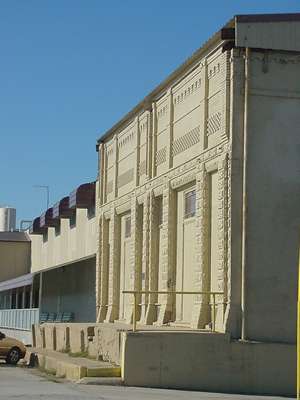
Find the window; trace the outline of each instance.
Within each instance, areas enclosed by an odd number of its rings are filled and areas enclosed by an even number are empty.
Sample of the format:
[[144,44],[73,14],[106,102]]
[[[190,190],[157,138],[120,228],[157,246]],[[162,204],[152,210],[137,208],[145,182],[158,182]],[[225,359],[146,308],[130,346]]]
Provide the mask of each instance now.
[[162,226],[163,222],[163,204],[162,197],[160,197],[156,200],[157,210],[158,222],[158,226]]
[[70,218],[70,227],[71,229],[75,227],[76,227],[76,212],[74,212]]
[[87,213],[88,220],[89,219],[94,218],[95,216],[95,205],[94,205],[90,207],[89,206]]
[[55,227],[55,235],[58,236],[61,234],[61,225],[60,220],[59,222]]
[[43,243],[46,243],[48,240],[48,230],[46,227],[46,229],[43,233]]
[[190,218],[195,216],[196,206],[196,194],[195,190],[193,190],[186,193],[185,192],[184,209],[184,218]]
[[131,217],[127,217],[129,218],[126,218],[125,223],[125,238],[127,238],[131,236]]

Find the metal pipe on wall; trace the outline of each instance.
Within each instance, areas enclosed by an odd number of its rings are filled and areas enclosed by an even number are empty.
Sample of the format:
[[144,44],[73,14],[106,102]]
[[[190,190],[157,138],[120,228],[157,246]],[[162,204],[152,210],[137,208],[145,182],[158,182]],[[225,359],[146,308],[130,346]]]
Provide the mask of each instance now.
[[245,57],[244,84],[245,82],[244,91],[244,128],[243,159],[243,180],[242,213],[242,260],[241,267],[242,273],[241,280],[242,278],[241,293],[241,310],[242,314],[241,335],[242,340],[247,340],[246,310],[247,306],[246,301],[246,269],[247,249],[246,245],[247,239],[247,175],[247,156],[248,134],[248,118],[249,96],[250,74],[250,49],[246,47],[245,53]]

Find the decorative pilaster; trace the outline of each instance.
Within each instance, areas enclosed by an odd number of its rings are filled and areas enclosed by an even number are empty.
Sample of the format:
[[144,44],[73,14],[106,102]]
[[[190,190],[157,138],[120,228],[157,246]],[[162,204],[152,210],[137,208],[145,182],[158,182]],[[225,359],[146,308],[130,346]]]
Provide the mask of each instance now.
[[227,177],[227,158],[226,155],[218,162],[218,233],[218,254],[217,277],[217,281],[218,291],[224,292],[224,296],[217,296],[216,299],[217,304],[216,323],[217,330],[222,330],[223,328],[224,315],[225,311],[225,306],[227,299],[227,258],[228,236],[227,216],[228,208],[227,185],[228,182]]
[[120,268],[120,219],[116,212],[114,205],[111,212],[109,236],[110,249],[109,254],[109,272],[108,299],[108,310],[105,322],[112,322],[118,318],[119,308],[119,290]]
[[[142,257],[141,251],[142,245],[142,233],[140,209],[135,193],[132,198],[131,209],[131,244],[130,277],[130,290],[141,290],[141,279]],[[132,320],[133,308],[130,313],[126,319],[129,324]],[[140,315],[140,307],[138,307],[137,320],[139,319]],[[137,298],[139,305],[141,301],[140,294]]]
[[152,155],[151,153],[152,159],[152,163],[151,161],[152,167],[152,172],[151,174],[152,178],[156,176],[156,161],[157,141],[157,109],[156,104],[154,101],[152,104]]
[[97,322],[102,322],[106,319],[108,300],[108,289],[109,267],[109,227],[108,229],[109,222],[105,219],[104,215],[99,216],[98,232],[98,239],[96,263],[96,281],[97,317]]
[[134,158],[135,162],[134,169],[134,185],[135,187],[139,185],[139,175],[140,155],[140,134],[139,123],[139,119],[137,116],[135,119],[135,128],[134,126],[135,134],[134,153]]
[[[142,268],[141,275],[141,289],[146,291],[149,290],[149,284],[150,280],[149,273],[149,251],[150,229],[149,213],[150,193],[146,193],[144,199],[142,220],[142,263],[141,270]],[[145,323],[147,308],[149,301],[149,295],[141,295],[141,322]]]
[[[162,290],[166,291],[170,290],[171,291],[175,290],[175,251],[176,219],[175,194],[170,185],[170,182],[166,182],[163,192],[163,230],[162,239],[160,244],[163,249],[162,262],[161,266],[162,270]],[[173,306],[175,303],[175,299],[173,295],[159,295],[159,299],[160,309],[158,317],[157,324],[160,325],[173,320]]]
[[[210,291],[209,260],[209,204],[208,181],[208,176],[204,164],[200,164],[196,177],[196,255],[195,282],[195,291]],[[191,328],[204,328],[206,324],[210,322],[210,306],[209,304],[210,300],[209,296],[198,295],[200,296],[195,296],[196,298],[192,315]]]
[[[158,217],[157,213],[156,200],[152,189],[149,194],[149,230],[148,234],[149,240],[148,248],[149,256],[149,291],[158,291],[158,252],[159,251],[158,246]],[[144,323],[147,324],[152,324],[156,320],[157,314],[156,308],[157,298],[157,294],[150,294],[149,297],[147,310]]]
[[201,149],[202,151],[207,148],[208,143],[207,136],[207,131],[208,111],[208,97],[209,89],[208,68],[207,61],[205,58],[204,65],[204,72],[203,70],[204,77],[204,83],[203,81],[204,86],[204,90],[203,111],[203,121],[202,130],[203,134],[202,137]]
[[98,173],[99,191],[97,201],[98,199],[97,204],[99,203],[100,207],[105,201],[106,179],[106,159],[105,148],[103,143],[100,143],[98,151]]
[[168,168],[172,168],[173,164],[173,154],[172,150],[173,140],[173,98],[172,89],[168,89],[168,103],[169,115],[169,119],[168,123],[166,127],[167,131],[167,136],[168,140],[167,145],[167,153],[166,157],[168,165]]
[[118,154],[118,137],[119,136],[115,135],[113,141],[114,139],[114,145],[113,143],[114,149],[114,175],[113,188],[114,198],[117,198],[118,194]]

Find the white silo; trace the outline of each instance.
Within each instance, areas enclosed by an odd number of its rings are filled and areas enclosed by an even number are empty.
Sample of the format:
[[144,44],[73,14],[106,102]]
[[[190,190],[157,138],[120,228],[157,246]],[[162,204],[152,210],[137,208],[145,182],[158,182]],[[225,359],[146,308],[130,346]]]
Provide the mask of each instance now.
[[16,230],[16,210],[15,208],[7,207],[1,207],[0,205],[0,232],[7,231],[12,231]]

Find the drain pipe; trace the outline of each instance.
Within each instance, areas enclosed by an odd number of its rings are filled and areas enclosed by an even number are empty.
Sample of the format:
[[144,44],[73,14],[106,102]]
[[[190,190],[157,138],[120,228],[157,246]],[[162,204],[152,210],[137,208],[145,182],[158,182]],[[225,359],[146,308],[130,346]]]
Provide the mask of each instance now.
[[245,56],[244,85],[244,122],[243,163],[243,185],[242,192],[243,190],[242,201],[242,254],[241,277],[242,281],[241,290],[241,309],[242,313],[241,336],[241,340],[247,340],[247,325],[246,316],[247,310],[246,297],[247,293],[246,288],[246,267],[247,251],[246,247],[247,237],[247,230],[246,232],[247,224],[247,158],[248,126],[248,114],[249,96],[249,92],[250,58],[250,49],[246,47]]

